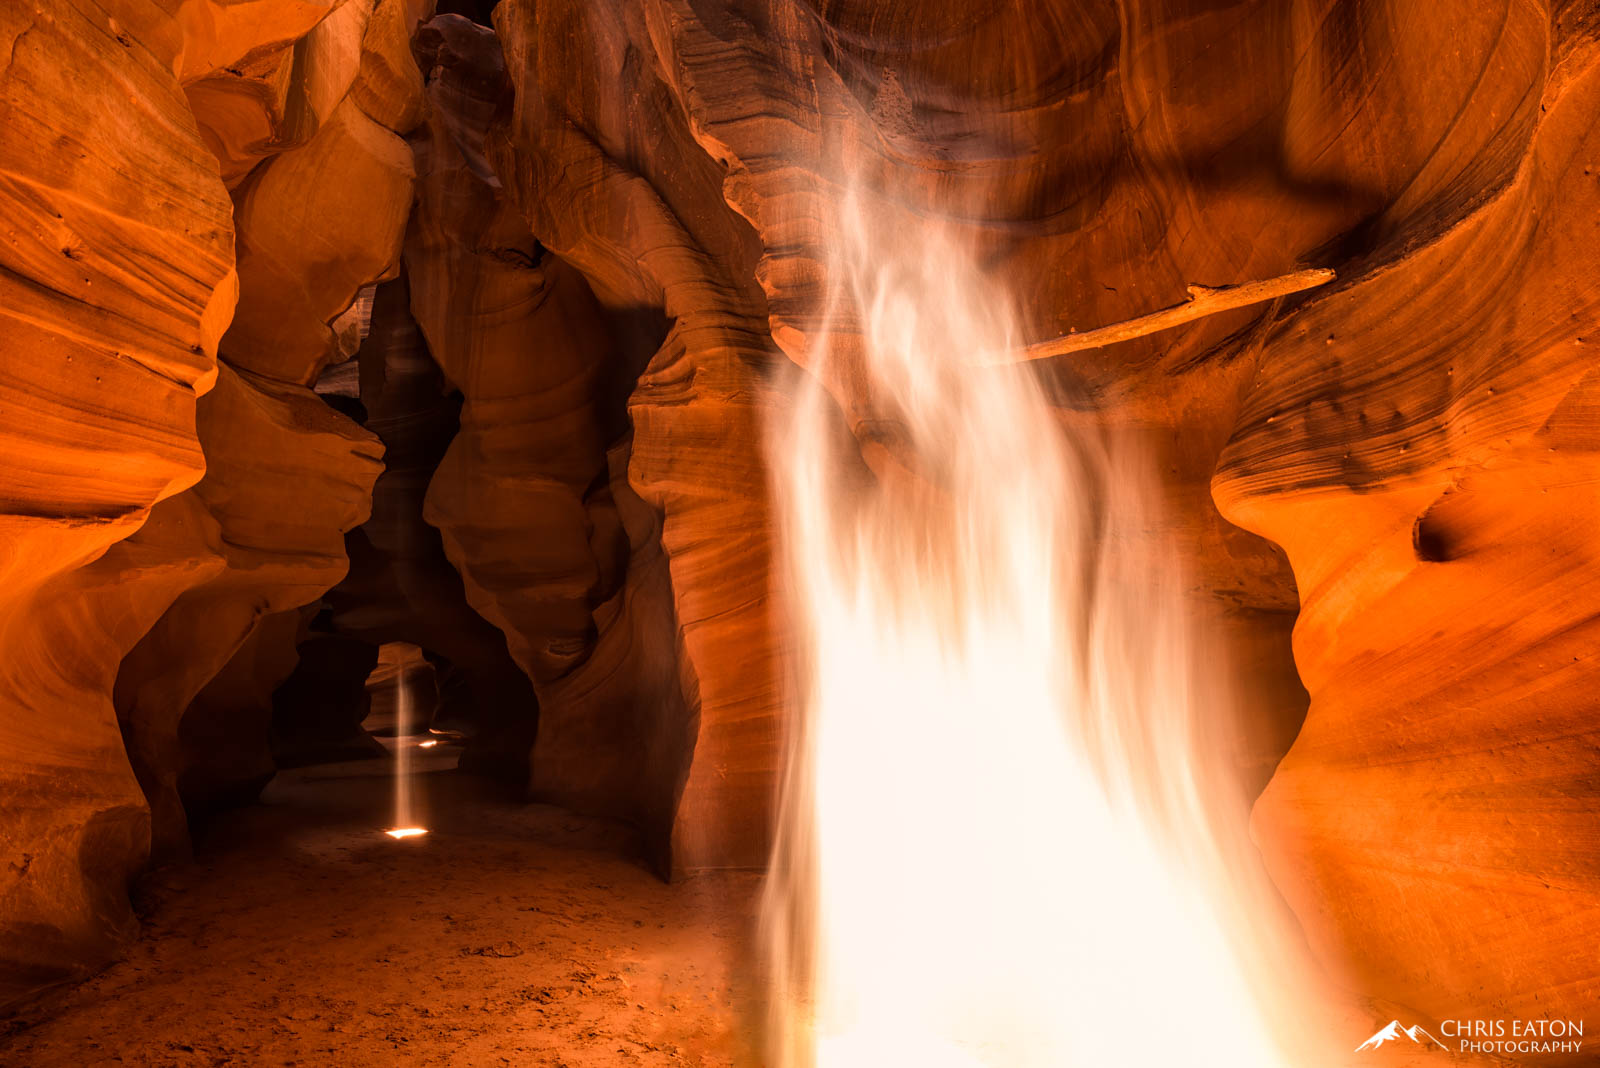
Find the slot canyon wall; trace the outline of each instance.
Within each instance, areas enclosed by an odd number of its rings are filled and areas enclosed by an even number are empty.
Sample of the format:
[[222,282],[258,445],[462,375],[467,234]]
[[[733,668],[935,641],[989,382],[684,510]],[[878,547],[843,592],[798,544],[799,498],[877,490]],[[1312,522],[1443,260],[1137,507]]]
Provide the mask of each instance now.
[[[857,325],[826,317],[827,247],[848,190],[899,234],[951,215],[990,271],[1013,282],[1025,342],[1122,321],[1183,300],[1186,285],[1248,282],[1314,264],[1339,271],[1331,287],[1035,366],[1064,426],[1138,451],[1159,474],[1166,509],[1149,545],[1178,545],[1192,603],[1236,679],[1232,718],[1211,726],[1255,804],[1251,827],[1270,872],[1325,966],[1352,989],[1440,1017],[1574,1015],[1600,991],[1591,945],[1600,921],[1600,728],[1592,717],[1600,305],[1600,7],[1510,0],[1439,11],[1425,0],[1080,3],[738,0],[514,0],[438,15],[422,0],[168,4],[80,0],[0,12],[1,316],[7,322],[0,466],[0,732],[12,757],[0,770],[0,1005],[97,966],[132,932],[126,884],[145,863],[183,855],[192,819],[253,794],[273,771],[268,736],[301,713],[284,701],[385,640],[420,644],[455,681],[479,737],[463,764],[526,783],[529,796],[632,822],[660,871],[765,864],[782,749],[789,644],[777,598],[763,430],[821,337],[848,354]],[[825,373],[866,478],[896,462],[895,424],[843,359]]]
[[402,2],[354,3],[9,6],[2,17],[9,58],[0,83],[7,236],[0,307],[7,322],[5,372],[7,575],[3,600],[5,768],[0,795],[8,862],[0,892],[0,1003],[98,965],[133,928],[127,880],[149,860],[170,860],[187,852],[188,820],[212,804],[249,798],[273,772],[266,741],[271,691],[295,665],[296,612],[344,574],[343,534],[366,519],[383,449],[375,437],[328,407],[308,388],[321,367],[354,351],[354,324],[340,319],[360,287],[393,271],[412,197],[413,163],[401,134],[417,121],[421,87],[408,53],[413,11]]

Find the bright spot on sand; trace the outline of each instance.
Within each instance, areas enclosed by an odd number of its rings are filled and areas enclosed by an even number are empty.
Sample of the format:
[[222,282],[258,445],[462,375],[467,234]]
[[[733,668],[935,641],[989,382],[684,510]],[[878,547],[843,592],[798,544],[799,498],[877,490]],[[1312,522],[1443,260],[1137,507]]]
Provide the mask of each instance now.
[[398,840],[413,837],[422,836],[428,834],[428,829],[424,827],[402,827],[390,829],[385,832],[389,836]]

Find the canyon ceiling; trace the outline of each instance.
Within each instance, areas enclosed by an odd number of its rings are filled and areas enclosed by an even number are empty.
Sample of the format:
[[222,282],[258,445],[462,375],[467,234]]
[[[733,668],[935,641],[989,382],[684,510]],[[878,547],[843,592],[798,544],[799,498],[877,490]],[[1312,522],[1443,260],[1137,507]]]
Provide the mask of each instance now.
[[[822,333],[847,354],[856,324],[827,314],[827,246],[847,189],[902,232],[947,216],[1013,290],[1027,342],[1129,320],[1183,300],[1186,284],[1225,285],[1329,266],[1338,279],[1312,291],[1033,365],[1065,425],[1095,425],[1155,456],[1194,611],[1221,638],[1240,695],[1232,722],[1215,724],[1255,801],[1250,829],[1320,961],[1353,989],[1434,1014],[1576,1015],[1600,993],[1600,609],[1600,4],[1518,0],[1440,5],[1432,0],[502,0],[492,11],[417,0],[21,0],[0,10],[0,1008],[102,966],[136,930],[127,887],[145,866],[182,857],[206,813],[251,799],[292,751],[355,734],[361,712],[282,694],[359,692],[379,642],[421,645],[472,735],[462,766],[513,782],[528,796],[637,825],[659,872],[767,863],[793,650],[777,583],[765,431]],[[839,491],[896,463],[896,429],[847,357],[821,370],[861,462]]]

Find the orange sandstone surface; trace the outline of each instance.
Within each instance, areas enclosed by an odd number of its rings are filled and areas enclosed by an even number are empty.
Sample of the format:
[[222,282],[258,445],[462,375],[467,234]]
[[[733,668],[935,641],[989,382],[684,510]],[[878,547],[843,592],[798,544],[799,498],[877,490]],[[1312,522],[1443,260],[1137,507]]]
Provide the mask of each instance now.
[[[104,966],[137,931],[127,887],[146,864],[184,858],[192,826],[253,797],[318,725],[294,693],[355,694],[384,641],[420,644],[435,670],[440,716],[471,733],[462,762],[530,798],[632,827],[644,862],[666,876],[763,867],[770,844],[795,650],[781,599],[764,433],[796,374],[822,373],[862,480],[898,461],[895,421],[849,357],[861,324],[829,313],[827,250],[849,190],[900,234],[944,217],[1015,294],[1022,345],[1134,319],[1209,287],[1332,267],[1332,284],[1032,366],[1065,431],[1090,428],[1147,456],[1160,484],[1162,542],[1178,546],[1193,614],[1213,638],[1239,698],[1213,730],[1252,807],[1250,834],[1321,966],[1349,991],[1437,1018],[1581,1016],[1600,996],[1600,725],[1593,708],[1600,549],[1600,8],[1588,0],[1501,0],[1440,9],[1428,0],[1083,3],[1069,0],[503,0],[498,5],[410,0],[72,0],[0,8],[0,1010]],[[808,367],[821,341],[845,358]],[[346,735],[361,715],[329,705]]]

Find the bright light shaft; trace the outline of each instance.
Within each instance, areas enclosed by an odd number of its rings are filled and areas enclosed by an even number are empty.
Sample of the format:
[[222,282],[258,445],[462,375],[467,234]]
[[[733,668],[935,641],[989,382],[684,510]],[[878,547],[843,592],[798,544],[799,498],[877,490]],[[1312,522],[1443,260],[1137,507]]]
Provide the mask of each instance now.
[[889,1063],[952,1068],[1091,1068],[1182,1063],[1281,1068],[1218,905],[1219,876],[1192,751],[1190,653],[1177,579],[1150,548],[1156,508],[1098,440],[1069,440],[1026,367],[973,368],[969,354],[1017,347],[1009,298],[937,224],[890,232],[877,224],[865,199],[850,197],[830,266],[838,323],[860,322],[862,360],[887,458],[873,463],[876,479],[858,490],[847,477],[857,442],[842,439],[832,399],[817,383],[840,353],[815,352],[791,418],[771,441],[791,609],[801,637],[803,723],[785,800],[783,842],[769,884],[768,927],[778,968],[780,1062],[787,1068],[878,1068]]
[[412,733],[412,708],[404,671],[400,670],[396,680],[396,721],[393,751],[394,759],[394,826],[384,833],[397,840],[428,834],[427,828],[416,825],[412,805],[411,756],[412,747],[408,740]]

